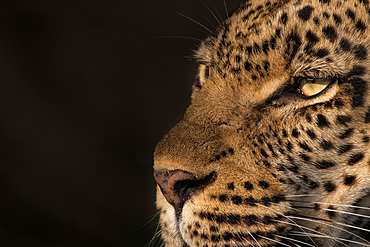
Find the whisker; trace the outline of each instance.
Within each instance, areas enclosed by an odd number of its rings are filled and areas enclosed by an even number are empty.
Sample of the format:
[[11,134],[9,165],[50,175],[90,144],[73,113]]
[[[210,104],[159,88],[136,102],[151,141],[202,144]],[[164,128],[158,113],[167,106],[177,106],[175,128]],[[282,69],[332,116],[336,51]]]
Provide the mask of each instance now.
[[[303,233],[304,232],[305,232],[301,227],[301,226],[297,224],[294,220],[290,219],[285,215],[277,211],[267,207],[261,204],[257,204],[264,207],[276,213],[281,215],[290,221],[292,221],[295,225],[297,227],[301,229]],[[312,242],[312,243],[316,245],[316,243],[309,237],[308,237]]]
[[227,7],[226,0],[223,0],[225,10],[227,18],[229,18],[228,8]]
[[[303,226],[299,226],[300,229],[301,227],[301,230],[305,229],[310,231],[323,235],[327,235],[325,234],[320,232],[308,227]],[[284,224],[293,225],[291,226],[296,226],[298,225],[294,222],[295,223],[291,223],[284,221],[274,220],[272,221],[278,222]],[[317,247],[316,243],[308,236],[308,232],[306,237],[308,237],[313,243]],[[306,235],[306,231],[302,231],[305,233]],[[304,235],[303,232],[302,234]]]
[[313,196],[317,196],[317,194],[306,194],[304,195],[287,195],[284,197],[300,197]]
[[301,241],[294,239],[284,236],[276,235],[274,234],[273,236],[279,237],[285,239],[296,242],[302,244],[313,247],[314,247],[316,246],[306,243],[305,243]]
[[[323,238],[328,238],[336,240],[340,240],[343,241],[357,244],[363,246],[370,246],[370,245],[362,243],[357,241],[346,239],[336,237],[326,236],[312,234],[312,237]],[[289,235],[296,236],[301,236],[304,234],[300,234],[298,233],[296,234],[291,234]],[[346,246],[348,246],[347,244]]]
[[220,20],[216,17],[213,11],[202,1],[203,5],[207,8],[214,18],[215,18],[219,25],[221,25],[221,24]]
[[349,207],[361,209],[368,210],[370,210],[370,208],[368,207],[354,206],[355,205],[340,204],[326,203],[320,202],[311,202],[314,203],[328,205],[340,206]]
[[311,220],[313,219],[299,217],[293,216],[287,216],[285,217],[298,219],[303,220],[304,220],[320,224],[328,226],[333,228],[338,229],[344,232],[349,233],[349,234],[354,236],[362,240],[367,243],[370,243],[369,241],[351,232],[341,228],[325,223],[321,222],[317,220]]
[[198,11],[194,9],[195,12],[197,13],[210,23],[215,30],[216,28],[216,26],[204,15]]
[[240,236],[232,226],[230,225],[232,224],[228,224],[234,231],[235,232],[237,233],[236,234],[241,241],[243,242],[243,240],[247,242],[253,247],[255,246],[250,242],[244,238],[240,237]]
[[280,244],[284,246],[293,247],[293,246],[282,243],[273,239],[271,239],[267,237],[259,235],[258,236],[260,237],[273,242]]
[[278,206],[280,206],[291,209],[291,210],[300,211],[299,209],[294,208],[290,206],[282,205],[283,204],[273,203],[271,201],[271,204]]
[[208,0],[208,1],[213,8],[216,13],[217,14],[219,18],[219,22],[222,22],[223,18],[222,17],[215,6],[214,5],[211,0]]
[[362,217],[366,218],[370,218],[370,216],[366,215],[359,214],[350,212],[342,211],[340,210],[326,209],[323,208],[322,210],[335,212],[340,213],[351,215]]
[[197,24],[209,32],[209,33],[214,34],[214,32],[213,32],[205,26],[197,21],[181,13],[177,13],[180,15]]
[[140,229],[146,226],[156,218],[161,212],[162,211],[159,211],[155,213],[152,217],[153,218],[148,219],[150,220],[138,229]]

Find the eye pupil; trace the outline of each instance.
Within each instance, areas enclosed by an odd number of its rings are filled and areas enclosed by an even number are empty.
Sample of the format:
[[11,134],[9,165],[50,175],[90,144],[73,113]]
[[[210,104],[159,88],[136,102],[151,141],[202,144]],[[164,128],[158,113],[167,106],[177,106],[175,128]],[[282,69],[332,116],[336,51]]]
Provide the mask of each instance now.
[[204,74],[205,72],[205,78],[208,78],[209,74],[209,66],[207,66],[206,65],[205,70]]

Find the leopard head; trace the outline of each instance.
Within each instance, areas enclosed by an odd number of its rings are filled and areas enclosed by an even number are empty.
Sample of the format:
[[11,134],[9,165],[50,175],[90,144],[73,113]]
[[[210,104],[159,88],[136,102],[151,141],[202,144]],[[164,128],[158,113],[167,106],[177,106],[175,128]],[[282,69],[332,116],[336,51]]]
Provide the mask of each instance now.
[[157,182],[157,202],[164,245],[177,247],[280,246],[370,246],[369,202],[370,174],[369,128],[370,118],[370,65],[369,61],[370,43],[370,8],[368,0],[259,0],[244,2],[219,28],[217,35],[208,38],[204,41],[195,55],[200,64],[189,107],[182,118],[163,138],[157,145],[154,156],[154,175]]

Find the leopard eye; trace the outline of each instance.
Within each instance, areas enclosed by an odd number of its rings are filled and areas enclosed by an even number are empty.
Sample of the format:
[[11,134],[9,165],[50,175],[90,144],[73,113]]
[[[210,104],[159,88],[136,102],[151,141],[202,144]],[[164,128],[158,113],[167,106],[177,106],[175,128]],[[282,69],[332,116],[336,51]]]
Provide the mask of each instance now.
[[299,93],[300,93],[306,96],[313,96],[321,92],[330,84],[332,80],[330,79],[323,79],[305,78],[301,78],[299,81]]

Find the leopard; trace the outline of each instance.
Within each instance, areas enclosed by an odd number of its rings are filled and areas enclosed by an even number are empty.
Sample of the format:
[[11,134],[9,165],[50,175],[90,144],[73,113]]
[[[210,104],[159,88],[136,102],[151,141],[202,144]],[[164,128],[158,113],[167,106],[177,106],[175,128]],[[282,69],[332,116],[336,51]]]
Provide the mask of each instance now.
[[157,184],[156,197],[161,235],[163,246],[170,247],[302,246],[370,246],[370,18],[370,0],[247,0],[242,2],[218,28],[198,46],[194,56],[199,66],[192,89],[191,101],[183,116],[158,143],[154,152],[154,178]]

